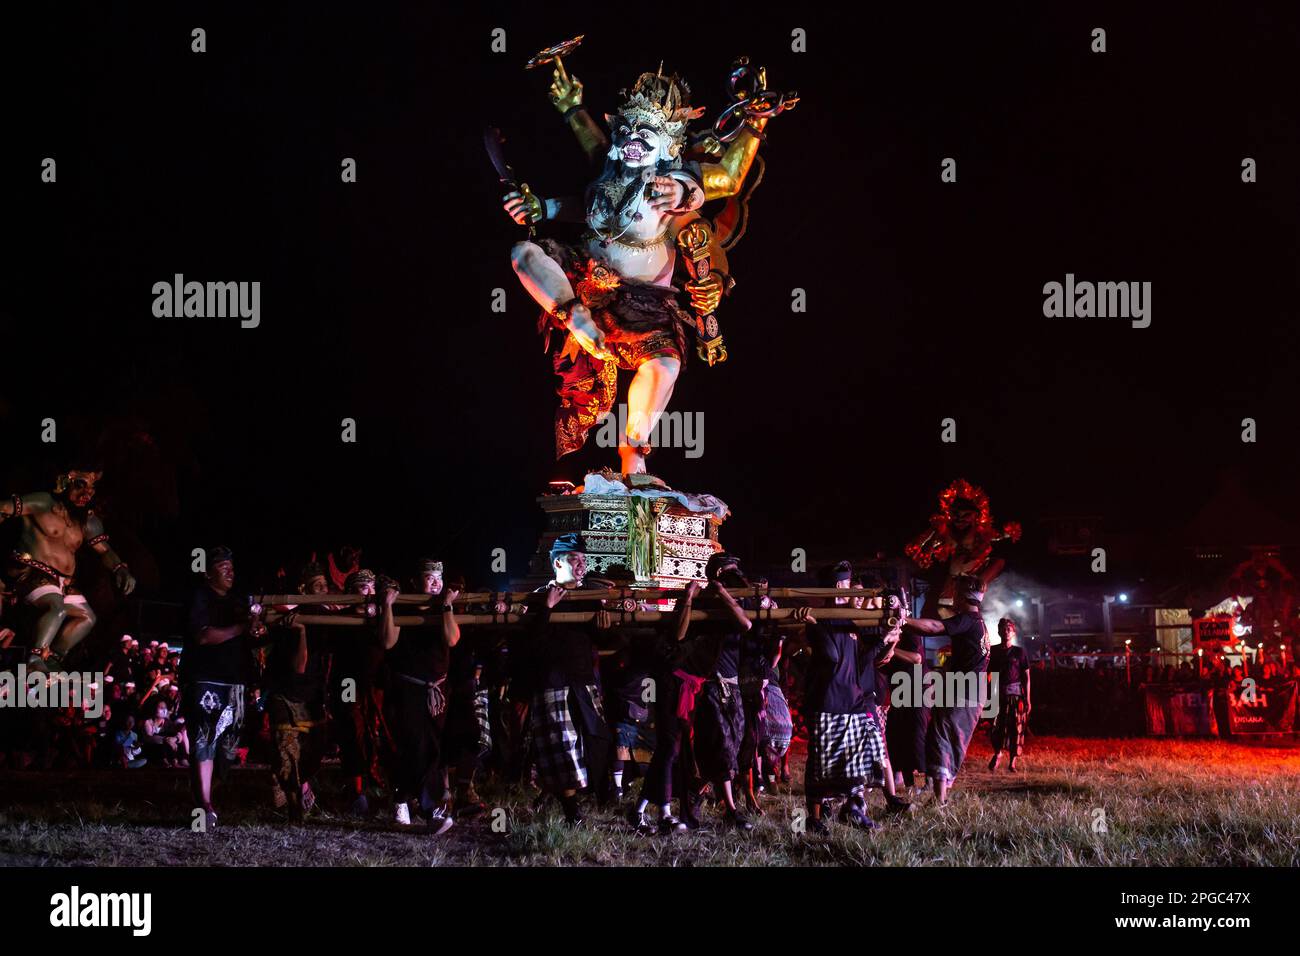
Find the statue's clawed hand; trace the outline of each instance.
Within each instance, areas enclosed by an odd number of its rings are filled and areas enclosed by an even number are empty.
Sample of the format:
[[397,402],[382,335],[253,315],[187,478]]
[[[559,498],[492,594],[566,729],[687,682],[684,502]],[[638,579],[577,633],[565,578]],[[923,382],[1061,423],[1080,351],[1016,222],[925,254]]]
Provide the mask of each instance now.
[[563,113],[575,107],[582,105],[583,99],[583,88],[579,79],[575,76],[571,76],[565,71],[561,62],[557,60],[557,65],[553,75],[553,81],[548,94],[551,101],[559,111]]

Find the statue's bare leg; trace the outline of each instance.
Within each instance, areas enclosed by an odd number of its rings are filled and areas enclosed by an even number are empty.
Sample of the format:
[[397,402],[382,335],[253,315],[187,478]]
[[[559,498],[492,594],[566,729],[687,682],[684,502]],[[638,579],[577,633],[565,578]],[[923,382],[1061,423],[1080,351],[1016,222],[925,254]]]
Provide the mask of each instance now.
[[663,356],[645,361],[637,369],[628,389],[628,415],[625,439],[619,450],[624,474],[645,473],[645,459],[642,449],[649,445],[650,437],[672,394],[681,364],[678,358]]
[[68,609],[64,600],[64,596],[54,588],[50,592],[39,596],[33,603],[41,612],[34,625],[32,637],[32,658],[28,666],[47,670],[43,653],[51,648],[68,618]]
[[96,616],[88,604],[78,594],[64,600],[68,614],[63,628],[56,639],[52,648],[53,653],[63,658],[90,633],[96,624]]
[[559,263],[546,254],[539,245],[530,241],[520,241],[512,247],[512,265],[521,282],[532,297],[548,312],[554,311],[555,307],[574,298],[574,289]]
[[[561,265],[545,253],[540,246],[530,241],[522,241],[512,246],[512,265],[523,286],[545,311],[550,312],[576,298],[573,288]],[[604,336],[594,321],[588,308],[579,302],[571,305],[569,326],[583,348],[591,351],[593,346],[603,349]]]

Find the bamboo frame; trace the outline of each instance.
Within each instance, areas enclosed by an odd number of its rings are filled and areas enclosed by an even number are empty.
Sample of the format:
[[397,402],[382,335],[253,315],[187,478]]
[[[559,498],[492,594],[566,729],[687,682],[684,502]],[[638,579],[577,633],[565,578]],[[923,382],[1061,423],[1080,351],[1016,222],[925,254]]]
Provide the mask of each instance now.
[[[752,587],[726,589],[736,599],[766,596],[774,598],[878,597],[884,592],[875,588],[859,588],[845,589],[818,587]],[[674,599],[684,595],[684,588],[668,588],[627,586],[618,588],[592,589],[573,589],[573,593],[585,600],[619,600],[628,599],[640,601]],[[266,594],[251,596],[250,600],[263,605],[319,605],[323,604],[354,605],[377,601],[375,596],[344,594],[308,595],[298,594]],[[459,594],[454,604],[497,602],[522,603],[537,593],[530,591],[476,591]],[[400,593],[395,603],[424,605],[431,603],[431,596],[423,593]]]
[[[885,623],[884,611],[880,609],[857,609],[849,607],[812,608],[813,615],[819,620],[849,620],[865,626],[879,626]],[[679,620],[677,611],[605,609],[613,626],[645,624]],[[356,626],[374,622],[376,618],[358,616],[299,613],[296,621],[307,625]],[[494,614],[487,613],[464,614],[456,613],[456,622],[461,625],[488,624],[515,624],[538,618],[514,613]],[[755,621],[772,621],[795,624],[803,623],[796,617],[799,608],[776,608],[768,610],[744,610],[744,616]],[[599,611],[568,611],[552,610],[548,618],[550,623],[588,623],[594,620]],[[726,608],[690,611],[690,621],[733,620],[733,612]],[[440,614],[394,617],[396,626],[418,626],[440,623]],[[267,615],[268,622],[273,623],[286,616],[285,612],[273,611]]]

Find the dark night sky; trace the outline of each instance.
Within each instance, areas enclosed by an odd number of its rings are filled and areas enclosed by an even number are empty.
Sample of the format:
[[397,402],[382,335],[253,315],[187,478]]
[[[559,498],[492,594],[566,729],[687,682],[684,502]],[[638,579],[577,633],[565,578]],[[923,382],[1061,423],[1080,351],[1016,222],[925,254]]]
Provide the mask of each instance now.
[[[515,167],[543,196],[581,191],[586,171],[576,144],[545,97],[548,74],[521,69],[533,50],[583,31],[587,42],[569,62],[596,113],[614,107],[618,90],[660,62],[686,76],[714,117],[730,59],[745,52],[804,101],[772,123],[749,233],[731,257],[738,287],[720,314],[732,358],[721,368],[687,365],[672,407],[705,413],[705,456],[659,450],[651,468],[675,486],[717,494],[734,507],[723,540],[755,561],[778,561],[797,545],[825,558],[878,546],[894,552],[923,526],[941,487],[961,475],[986,487],[997,515],[1035,527],[1048,514],[1101,514],[1105,532],[1165,546],[1229,479],[1264,508],[1290,516],[1300,436],[1296,405],[1300,135],[1300,14],[1238,7],[1138,18],[1121,7],[1034,5],[907,19],[797,7],[684,39],[685,16],[657,39],[615,6],[570,5],[545,19],[494,6],[492,15],[318,7],[213,13],[125,3],[30,25],[8,37],[5,183],[17,191],[3,320],[0,479],[5,490],[45,486],[51,450],[38,441],[42,417],[60,421],[60,450],[132,421],[153,435],[162,473],[175,476],[180,512],[137,522],[168,583],[186,567],[189,548],[220,538],[263,564],[347,538],[365,543],[378,563],[433,549],[486,583],[490,548],[503,546],[521,574],[541,523],[532,499],[547,481],[613,458],[600,448],[554,463],[552,374],[533,332],[537,312],[509,269],[508,248],[522,233],[504,215],[480,138],[485,121],[502,126]],[[153,319],[151,285],[178,272],[197,280],[261,280],[263,324]],[[1153,282],[1153,324],[1043,318],[1041,286],[1070,272],[1082,279]],[[157,500],[135,464],[106,479],[108,501]],[[341,417],[358,419],[359,443],[339,442]],[[358,159],[358,184],[338,182],[343,156]],[[58,159],[58,184],[37,181],[45,155]],[[958,444],[939,443],[942,417],[957,418]],[[1108,53],[1088,52],[1092,27],[1107,28]],[[190,53],[191,27],[207,28],[208,53]],[[958,159],[958,183],[939,182],[942,157]],[[1257,159],[1260,182],[1240,182],[1241,157]],[[1239,441],[1244,416],[1258,419],[1259,444]],[[507,54],[489,52],[491,27],[507,29]],[[807,289],[809,313],[789,313],[793,287]],[[807,28],[809,53],[791,53],[789,33]],[[508,312],[489,311],[492,288],[507,289]]]

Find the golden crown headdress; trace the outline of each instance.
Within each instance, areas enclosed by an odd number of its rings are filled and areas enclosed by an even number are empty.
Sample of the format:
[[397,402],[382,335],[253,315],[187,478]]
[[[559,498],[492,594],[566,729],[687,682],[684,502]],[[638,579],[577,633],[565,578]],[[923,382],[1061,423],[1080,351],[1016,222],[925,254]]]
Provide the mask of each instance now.
[[642,121],[677,142],[684,140],[688,122],[703,115],[704,108],[692,109],[689,102],[691,90],[687,82],[675,74],[662,75],[662,65],[658,73],[647,72],[640,75],[627,98],[620,108],[620,115],[632,122]]

